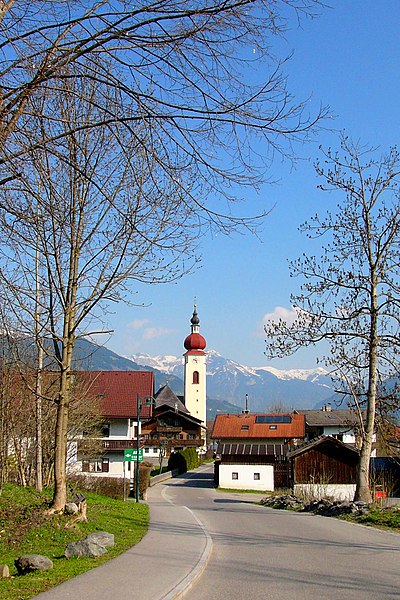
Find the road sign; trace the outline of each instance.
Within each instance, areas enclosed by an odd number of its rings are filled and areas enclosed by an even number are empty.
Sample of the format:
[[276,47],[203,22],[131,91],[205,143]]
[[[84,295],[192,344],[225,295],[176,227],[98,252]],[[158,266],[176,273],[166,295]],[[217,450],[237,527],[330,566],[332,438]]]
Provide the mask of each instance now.
[[[127,462],[132,462],[132,461],[136,462],[138,454],[137,453],[137,449],[128,449],[124,450],[124,461]],[[139,462],[143,462],[143,450],[139,448]]]

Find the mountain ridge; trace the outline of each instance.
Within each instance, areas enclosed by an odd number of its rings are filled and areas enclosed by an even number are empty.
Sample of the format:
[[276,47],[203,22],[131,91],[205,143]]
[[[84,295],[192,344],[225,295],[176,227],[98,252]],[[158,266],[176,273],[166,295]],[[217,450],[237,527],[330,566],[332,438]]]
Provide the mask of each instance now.
[[[223,357],[216,350],[208,350],[207,355],[207,397],[216,401],[229,403],[235,406],[240,410],[245,408],[246,396],[250,404],[250,410],[257,412],[266,412],[272,408],[290,410],[297,409],[318,408],[332,397],[333,389],[327,371],[321,368],[311,369],[302,369],[280,370],[273,367],[249,367]],[[171,355],[159,355],[153,356],[143,353],[132,355],[131,360],[144,367],[157,369],[171,376],[183,377],[183,357],[178,357]]]

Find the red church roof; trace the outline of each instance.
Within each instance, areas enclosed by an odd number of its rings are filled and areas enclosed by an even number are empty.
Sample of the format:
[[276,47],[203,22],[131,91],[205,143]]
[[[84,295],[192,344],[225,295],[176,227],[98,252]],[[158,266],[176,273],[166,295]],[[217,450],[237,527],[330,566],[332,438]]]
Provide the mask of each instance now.
[[82,371],[76,374],[77,379],[81,380],[87,387],[88,394],[99,398],[102,416],[106,418],[137,418],[137,399],[138,395],[142,400],[141,417],[146,418],[150,417],[152,413],[152,407],[144,402],[147,396],[154,396],[154,376],[153,372],[136,371]]
[[204,337],[199,333],[195,332],[196,333],[192,333],[187,336],[184,342],[184,346],[187,351],[198,350],[204,350],[206,347],[206,341]]
[[220,414],[216,416],[211,438],[220,440],[229,439],[247,440],[265,438],[303,438],[305,435],[305,415],[295,414]]

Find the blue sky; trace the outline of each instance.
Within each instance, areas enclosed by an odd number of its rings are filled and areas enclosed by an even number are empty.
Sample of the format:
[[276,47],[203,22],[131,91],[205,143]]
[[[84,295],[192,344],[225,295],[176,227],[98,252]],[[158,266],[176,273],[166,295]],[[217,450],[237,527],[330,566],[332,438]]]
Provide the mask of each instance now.
[[303,21],[300,29],[294,21],[280,46],[285,54],[294,49],[294,56],[285,68],[288,78],[288,87],[299,100],[309,98],[310,111],[314,113],[320,104],[329,105],[333,118],[327,119],[322,129],[311,142],[298,148],[299,161],[295,169],[278,158],[271,168],[271,178],[279,182],[274,185],[266,185],[257,193],[246,190],[247,211],[263,207],[272,209],[258,238],[250,236],[204,238],[201,245],[202,265],[197,271],[174,284],[142,287],[131,300],[145,307],[118,305],[108,319],[114,334],[104,342],[106,346],[118,353],[127,356],[140,352],[178,355],[184,352],[183,341],[189,330],[194,296],[197,300],[201,331],[207,341],[207,347],[216,350],[226,357],[250,366],[272,365],[277,368],[312,368],[316,366],[316,357],[323,352],[317,349],[304,350],[287,359],[268,361],[264,355],[264,340],[262,324],[265,315],[290,310],[289,296],[299,283],[289,278],[287,260],[295,258],[308,248],[306,241],[298,232],[298,226],[316,211],[336,206],[337,197],[316,190],[318,182],[312,164],[319,155],[318,145],[338,147],[338,131],[345,130],[354,139],[380,148],[382,152],[399,141],[400,75],[400,0],[332,0],[329,8],[321,8],[319,18]]

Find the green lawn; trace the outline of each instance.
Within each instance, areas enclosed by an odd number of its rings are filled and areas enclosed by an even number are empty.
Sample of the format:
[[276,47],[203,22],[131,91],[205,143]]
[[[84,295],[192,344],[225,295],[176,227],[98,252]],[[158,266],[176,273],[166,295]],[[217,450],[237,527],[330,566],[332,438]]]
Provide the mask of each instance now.
[[[50,491],[39,494],[33,489],[7,484],[3,489],[0,499],[0,564],[7,564],[10,570],[11,579],[0,579],[0,598],[7,600],[25,600],[66,580],[113,558],[139,541],[147,531],[149,518],[148,505],[112,499],[87,492],[87,512],[88,522],[78,524],[72,529],[65,529],[65,525],[72,517],[63,515],[46,516],[45,512],[50,496]],[[115,535],[115,546],[104,555],[97,559],[82,558],[66,559],[63,555],[68,542],[80,540],[93,531],[106,531]],[[22,554],[36,553],[48,556],[54,562],[54,568],[50,572],[29,574],[24,576],[18,576],[13,561]]]

